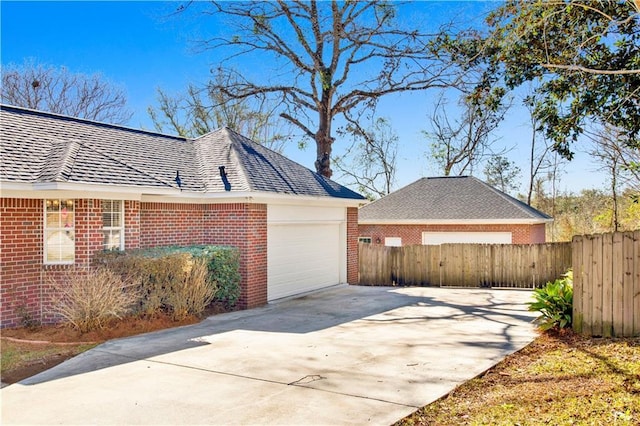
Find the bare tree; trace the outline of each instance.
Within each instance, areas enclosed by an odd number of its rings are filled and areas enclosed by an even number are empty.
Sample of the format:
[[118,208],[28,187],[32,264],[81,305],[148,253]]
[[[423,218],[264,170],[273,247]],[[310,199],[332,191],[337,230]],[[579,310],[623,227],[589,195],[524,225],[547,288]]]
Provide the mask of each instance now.
[[[371,108],[380,97],[395,93],[422,90],[447,84],[450,63],[440,59],[447,54],[438,50],[432,43],[436,35],[425,33],[416,28],[402,28],[402,23],[395,19],[397,5],[386,1],[349,2],[288,1],[278,0],[266,2],[213,2],[205,13],[228,19],[223,26],[217,26],[218,34],[203,42],[202,47],[223,53],[227,60],[221,64],[221,70],[235,76],[231,85],[221,85],[212,80],[209,90],[220,91],[230,99],[245,99],[257,96],[269,96],[279,101],[282,108],[280,116],[299,128],[305,136],[315,141],[316,149],[315,167],[319,174],[330,177],[332,173],[330,165],[334,139],[332,127],[335,118],[347,114],[354,115],[359,108]],[[265,70],[259,82],[222,67],[225,63],[238,58],[249,58],[253,61],[259,60]]]
[[1,99],[3,103],[21,107],[52,112],[59,114],[116,124],[125,124],[132,118],[132,113],[126,106],[127,100],[125,90],[105,80],[100,74],[89,75],[78,73],[72,73],[64,67],[57,68],[40,64],[36,64],[32,61],[27,61],[21,66],[13,65],[3,66],[1,71],[2,77]]
[[341,173],[343,178],[347,179],[347,185],[352,185],[359,191],[371,199],[384,196],[390,193],[395,182],[397,149],[398,149],[398,136],[393,130],[388,119],[380,117],[374,120],[372,126],[365,130],[360,125],[360,120],[350,120],[350,125],[345,129],[345,133],[350,134],[353,138],[353,142],[342,157],[334,157],[334,164]]
[[[494,141],[491,136],[502,120],[509,106],[501,103],[503,93],[493,94],[487,92],[481,97],[477,93],[463,94],[458,109],[447,109],[447,100],[441,96],[437,102],[429,119],[431,130],[422,132],[431,143],[429,155],[439,166],[445,176],[453,175],[473,174],[473,169],[485,158],[489,155],[499,155],[503,153],[492,153],[491,146]],[[458,114],[457,118],[451,119],[450,116]]]
[[[218,128],[226,126],[249,138],[266,146],[278,152],[282,152],[291,134],[288,124],[279,118],[274,108],[265,98],[243,99],[227,99],[221,91],[211,90],[208,86],[200,88],[192,84],[188,86],[186,94],[171,96],[158,87],[158,107],[148,106],[148,112],[157,130],[161,132],[169,130],[186,137],[196,137],[210,132]],[[215,77],[217,85],[229,85],[234,83],[227,80],[229,76],[218,73]]]
[[637,166],[640,162],[640,151],[630,147],[624,133],[613,127],[605,124],[594,129],[584,131],[593,142],[594,146],[588,153],[599,163],[599,169],[608,173],[610,189],[612,200],[612,230],[616,232],[620,229],[619,210],[620,194],[626,185],[636,191],[636,197],[640,190],[640,170]]
[[534,111],[536,103],[536,96],[535,92],[530,90],[529,94],[524,98],[523,103],[529,112],[531,131],[531,138],[529,158],[528,180],[527,193],[527,204],[531,206],[535,183],[541,174],[550,170],[553,166],[550,159],[552,151],[552,145],[541,130],[539,121]]

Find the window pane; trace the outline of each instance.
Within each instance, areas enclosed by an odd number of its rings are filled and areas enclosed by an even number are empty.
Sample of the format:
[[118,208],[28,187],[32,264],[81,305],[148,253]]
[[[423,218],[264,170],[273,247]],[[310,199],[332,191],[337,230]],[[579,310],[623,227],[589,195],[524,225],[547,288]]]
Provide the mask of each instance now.
[[110,230],[108,231],[104,231],[104,248],[108,250],[113,250],[113,249],[117,250],[121,248],[121,230]]
[[72,262],[74,258],[75,245],[74,241],[75,237],[73,230],[65,231],[58,231],[47,231],[46,236],[46,260],[49,262]]
[[112,220],[111,213],[107,212],[103,212],[102,216],[103,220],[103,227],[111,227],[112,225]]
[[119,211],[115,212],[113,212],[111,216],[111,222],[113,227],[121,227],[121,215]]

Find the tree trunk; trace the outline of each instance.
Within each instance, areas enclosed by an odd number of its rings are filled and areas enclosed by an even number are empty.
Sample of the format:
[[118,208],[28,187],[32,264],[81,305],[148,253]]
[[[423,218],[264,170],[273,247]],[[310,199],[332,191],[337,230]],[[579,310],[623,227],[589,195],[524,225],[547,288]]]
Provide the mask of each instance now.
[[334,139],[331,135],[331,127],[332,115],[330,109],[330,104],[331,96],[329,89],[323,88],[321,103],[318,113],[319,113],[319,128],[315,135],[315,138],[317,150],[317,157],[315,163],[316,171],[320,174],[328,178],[332,177],[332,171],[330,167],[331,159],[332,146]]

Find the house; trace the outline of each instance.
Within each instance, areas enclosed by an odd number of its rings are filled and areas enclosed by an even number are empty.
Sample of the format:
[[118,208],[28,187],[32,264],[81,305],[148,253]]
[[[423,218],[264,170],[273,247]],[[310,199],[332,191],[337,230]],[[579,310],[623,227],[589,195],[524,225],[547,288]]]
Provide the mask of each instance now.
[[545,242],[545,225],[553,220],[549,216],[502,192],[474,177],[462,176],[458,177],[436,177],[422,178],[386,196],[360,208],[359,213],[359,241],[390,246],[413,245],[421,244],[434,245],[445,243],[489,243],[528,244]]
[[276,299],[341,283],[357,283],[357,208],[365,201],[362,196],[226,128],[221,129],[195,139],[172,136],[10,106],[0,106],[0,258],[2,327],[19,324],[21,312],[27,312],[43,322],[49,322],[50,278],[69,269],[89,266],[94,253],[106,249],[131,249],[157,246],[207,244],[231,245],[239,248],[242,291],[239,304],[245,308],[259,306]]

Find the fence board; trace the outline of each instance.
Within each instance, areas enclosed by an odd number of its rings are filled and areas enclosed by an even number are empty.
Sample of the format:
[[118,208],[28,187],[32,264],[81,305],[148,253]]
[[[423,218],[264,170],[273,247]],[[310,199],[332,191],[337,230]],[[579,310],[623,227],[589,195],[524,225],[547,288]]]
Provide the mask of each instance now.
[[574,236],[572,242],[573,288],[573,307],[572,311],[573,327],[574,331],[582,334],[583,328],[583,285],[584,279],[583,270],[584,266],[582,245],[584,244],[582,236]]
[[623,296],[622,300],[623,320],[623,336],[633,336],[633,302],[634,296],[633,292],[634,288],[634,242],[633,233],[623,233],[623,254],[624,258],[623,269]]
[[593,255],[593,236],[585,236],[583,242],[583,254],[582,259],[583,265],[582,274],[583,280],[582,293],[583,329],[583,333],[590,335],[592,334],[593,320],[594,313],[593,306],[593,295],[594,291],[593,286],[593,275],[592,271]]
[[634,280],[633,301],[633,336],[640,336],[640,230],[634,231]]
[[613,333],[612,327],[613,321],[613,300],[612,296],[613,290],[613,270],[612,272],[613,264],[612,260],[613,250],[613,234],[604,234],[602,237],[602,251],[601,262],[602,276],[601,280],[602,292],[602,337],[611,337]]
[[603,298],[602,265],[603,235],[596,235],[593,237],[592,244],[593,255],[592,262],[593,292],[593,324],[592,333],[596,335],[603,336],[603,330],[602,326],[603,318]]

